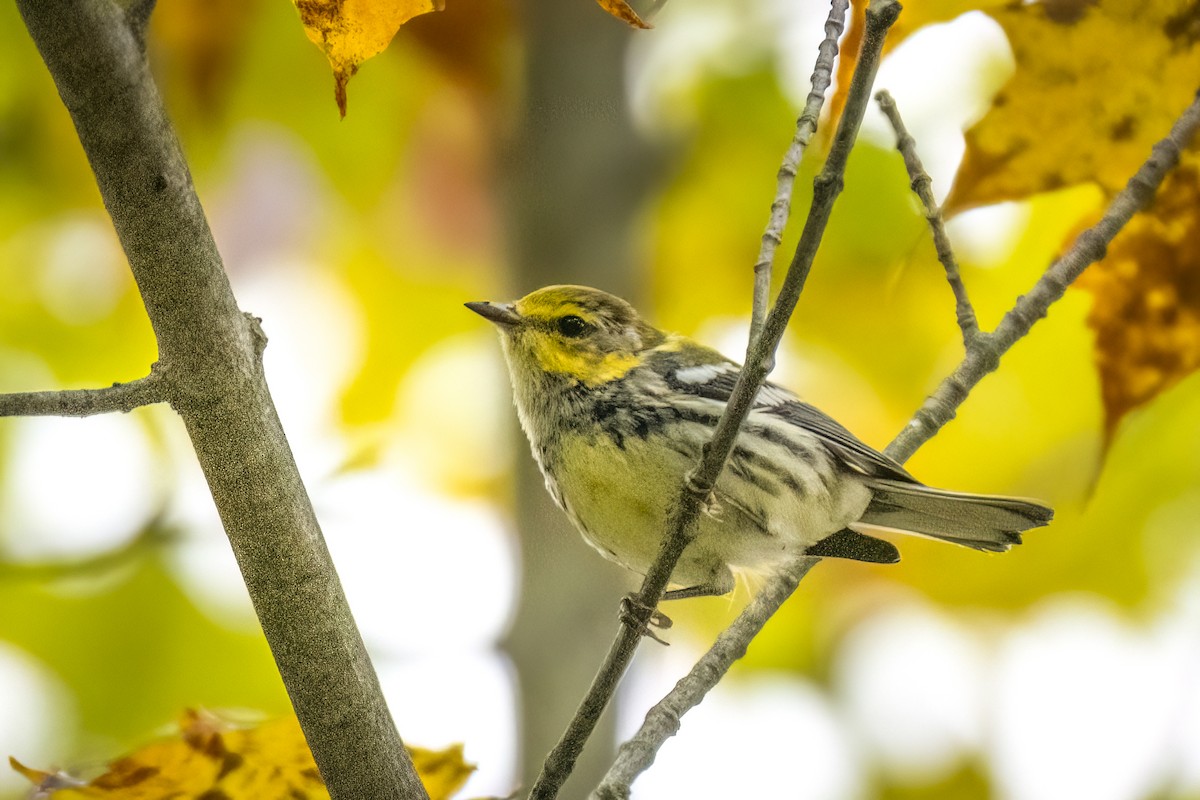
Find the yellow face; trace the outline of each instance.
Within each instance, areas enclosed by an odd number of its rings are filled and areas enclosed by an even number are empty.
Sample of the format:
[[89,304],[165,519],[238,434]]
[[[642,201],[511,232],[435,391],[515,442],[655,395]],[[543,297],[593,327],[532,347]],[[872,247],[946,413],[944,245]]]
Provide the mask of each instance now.
[[536,291],[519,300],[509,308],[507,318],[492,317],[505,336],[506,351],[513,369],[534,370],[567,377],[590,386],[595,386],[621,377],[638,362],[637,353],[662,341],[663,335],[640,319],[634,309],[622,299],[598,290],[579,286],[551,286]]

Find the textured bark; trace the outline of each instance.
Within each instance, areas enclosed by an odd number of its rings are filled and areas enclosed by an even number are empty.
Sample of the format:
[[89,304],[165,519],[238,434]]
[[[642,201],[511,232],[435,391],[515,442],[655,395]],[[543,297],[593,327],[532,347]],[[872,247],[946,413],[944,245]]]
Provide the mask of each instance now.
[[246,582],[257,614],[317,763],[334,799],[343,800],[426,797],[388,712],[286,440],[260,366],[265,339],[257,321],[239,311],[184,158],[147,66],[142,35],[152,3],[136,2],[129,12],[109,0],[20,0],[19,9],[71,115],[136,280],[158,342],[160,360],[152,374],[165,385],[165,396],[183,419]]

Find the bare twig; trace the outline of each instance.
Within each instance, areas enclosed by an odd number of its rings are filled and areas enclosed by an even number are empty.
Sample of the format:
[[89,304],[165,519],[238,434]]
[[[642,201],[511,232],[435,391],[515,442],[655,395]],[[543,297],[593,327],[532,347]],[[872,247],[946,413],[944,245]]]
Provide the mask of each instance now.
[[1149,157],[1112,201],[1101,220],[1078,236],[1072,247],[1049,267],[1027,295],[1021,296],[992,333],[981,333],[974,338],[963,360],[916,412],[910,422],[884,451],[893,458],[903,461],[954,417],[957,409],[974,386],[987,374],[996,369],[1003,354],[1028,333],[1032,327],[1065,292],[1068,286],[1091,264],[1103,258],[1109,244],[1135,213],[1150,203],[1165,176],[1178,162],[1181,150],[1187,146],[1200,126],[1200,95],[1199,91],[1192,103],[1176,121],[1167,137],[1155,144]]
[[420,800],[427,796],[391,718],[279,420],[262,371],[262,331],[239,310],[180,147],[140,45],[138,16],[151,8],[150,0],[138,0],[133,21],[114,0],[18,0],[17,6],[69,112],[128,260],[155,334],[161,364],[170,381],[170,400],[186,427],[272,653],[320,772],[333,800]]
[[[745,364],[711,441],[705,447],[700,464],[685,477],[681,495],[657,554],[636,597],[637,605],[644,613],[643,624],[655,608],[685,547],[692,541],[701,508],[711,494],[740,428],[767,374],[769,364],[802,291],[836,199],[842,189],[845,167],[867,106],[886,33],[901,10],[897,0],[873,0],[867,14],[867,26],[863,50],[853,76],[847,102],[822,171],[815,180],[813,200],[793,258],[776,302],[764,323],[762,335],[750,345]],[[632,658],[642,634],[634,625],[622,625],[606,658],[567,730],[549,755],[529,797],[539,800],[553,799],[572,770],[575,761]]]
[[[967,357],[885,451],[900,462],[906,461],[922,444],[932,438],[983,375],[995,368],[999,356],[1025,335],[1087,265],[1103,257],[1106,245],[1137,211],[1148,204],[1168,171],[1178,162],[1179,154],[1200,127],[1200,95],[1175,123],[1169,136],[1154,146],[1152,154],[1111,204],[1103,220],[1079,237],[1072,249],[1055,263],[991,334],[980,333],[972,342]],[[650,711],[638,733],[620,748],[616,761],[593,796],[606,800],[627,797],[631,782],[650,765],[663,743],[679,729],[678,716],[698,704],[730,667],[730,654],[741,654],[763,625],[744,612],[718,639],[718,643],[700,658],[689,674]],[[751,605],[764,609],[783,603],[808,568],[801,557],[787,566],[764,586]]]
[[961,331],[965,348],[969,348],[973,339],[979,332],[979,326],[948,237],[945,230],[942,213],[933,196],[930,177],[924,168],[916,151],[915,141],[906,128],[893,98],[885,89],[876,94],[876,99],[895,132],[897,139],[897,148],[902,155],[910,178],[910,185],[925,207],[925,216],[930,227],[937,256],[944,268],[947,280],[955,297],[957,322]]
[[804,109],[797,122],[795,135],[785,154],[782,165],[777,174],[776,192],[767,227],[762,237],[759,254],[754,267],[754,286],[749,341],[753,343],[760,335],[769,309],[772,268],[776,250],[781,242],[790,211],[790,202],[799,165],[818,124],[826,93],[830,85],[840,37],[843,31],[849,0],[833,0],[825,26],[826,37],[821,43],[811,79],[811,89]]
[[803,578],[820,559],[800,556],[784,564],[775,578],[756,595],[731,626],[720,635],[710,650],[691,672],[677,683],[673,690],[648,712],[643,724],[634,737],[622,744],[612,767],[591,796],[595,800],[627,800],[633,780],[651,766],[663,742],[679,731],[681,716],[699,703],[735,662],[744,655],[750,641],[795,590]]
[[152,371],[149,375],[127,383],[116,383],[106,388],[0,394],[0,417],[17,416],[66,416],[81,417],[114,412],[128,412],[138,407],[168,401],[167,391],[160,372]]

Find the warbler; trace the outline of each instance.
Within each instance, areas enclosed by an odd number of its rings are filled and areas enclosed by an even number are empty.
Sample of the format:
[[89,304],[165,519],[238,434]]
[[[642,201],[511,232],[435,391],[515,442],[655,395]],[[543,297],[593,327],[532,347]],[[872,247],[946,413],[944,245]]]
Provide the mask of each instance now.
[[[608,558],[642,575],[653,561],[686,472],[696,465],[730,397],[741,367],[718,352],[681,335],[661,332],[643,320],[629,303],[602,290],[558,284],[535,291],[513,303],[470,302],[464,305],[498,327],[520,421],[551,495],[588,542]],[[699,524],[696,537],[683,552],[664,599],[726,594],[735,587],[735,572],[768,573],[785,557],[802,554],[884,563],[900,560],[895,545],[862,532],[880,528],[921,535],[985,551],[1004,551],[1021,542],[1021,532],[1050,522],[1052,509],[1024,499],[952,492],[923,485],[894,460],[869,447],[833,419],[778,385],[767,383],[759,391]]]

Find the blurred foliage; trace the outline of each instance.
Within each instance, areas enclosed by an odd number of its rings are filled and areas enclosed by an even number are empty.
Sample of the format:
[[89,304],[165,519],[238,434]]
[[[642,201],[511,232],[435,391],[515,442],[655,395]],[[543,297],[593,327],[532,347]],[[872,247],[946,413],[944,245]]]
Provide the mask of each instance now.
[[[433,489],[506,502],[507,484],[470,471],[502,438],[487,411],[508,402],[477,376],[495,366],[496,344],[460,302],[503,296],[507,282],[496,187],[512,161],[505,142],[520,100],[520,15],[498,0],[417,18],[357,77],[355,112],[340,123],[327,107],[325,64],[297,29],[293,7],[281,2],[188,2],[161,4],[154,14],[149,51],[236,289],[250,291],[272,278],[310,286],[349,309],[348,345],[341,373],[309,376],[333,396],[347,470],[368,467],[394,436],[445,430],[443,451],[421,438]],[[925,482],[964,490],[1037,496],[1057,507],[1056,523],[1013,552],[996,558],[913,539],[900,541],[904,561],[891,567],[828,561],[818,567],[750,649],[737,674],[783,669],[828,681],[839,643],[859,620],[905,597],[921,595],[953,613],[1011,619],[1050,595],[1091,592],[1136,611],[1161,603],[1199,550],[1194,524],[1162,525],[1163,510],[1184,502],[1200,483],[1200,382],[1195,367],[1196,183],[1195,159],[1169,183],[1153,217],[1140,218],[1080,291],[1071,291],[964,404],[958,417],[909,464]],[[1159,48],[1159,67],[1129,68],[1146,53],[1113,59],[1115,31],[1100,2],[1071,27],[1030,4],[995,12],[1012,39],[1019,67],[999,106],[969,135],[968,175],[954,189],[957,207],[1022,197],[1024,216],[994,253],[959,252],[963,274],[985,328],[991,327],[1141,160],[1194,89],[1158,80],[1160,73],[1197,75],[1194,26],[1178,28],[1191,44],[1122,32],[1116,40]],[[139,545],[86,565],[15,563],[6,553],[22,530],[0,528],[0,639],[28,653],[70,690],[70,712],[55,724],[56,751],[65,763],[105,761],[187,707],[242,707],[282,714],[288,703],[262,638],[209,616],[186,590],[168,554],[176,544],[130,530]],[[155,356],[152,334],[67,116],[13,6],[0,6],[0,390],[102,385],[143,375]],[[962,355],[951,299],[898,153],[869,137],[856,149],[825,241],[785,344],[777,377],[876,446],[882,448]],[[673,168],[644,212],[638,240],[654,321],[725,347],[748,318],[751,270],[798,101],[780,89],[779,65],[765,44],[736,63],[698,70],[687,93],[687,121],[649,134],[672,152]],[[986,797],[984,769],[969,764],[923,788],[880,779],[879,798]],[[749,590],[736,597],[674,604],[679,634],[707,641],[737,613]],[[903,34],[990,3],[912,0],[902,17]],[[1039,94],[1037,75],[1054,70],[1037,58],[1063,58],[1092,72],[1064,77],[1097,93]],[[815,146],[802,163],[793,207],[803,213],[821,153]],[[7,423],[0,425],[0,482],[16,474]],[[1022,135],[1020,184],[998,166]],[[171,449],[152,420],[138,417],[162,452]],[[1058,143],[1072,152],[1036,155],[1041,142]],[[789,254],[800,226],[794,220],[780,251]],[[1053,25],[1054,46],[1033,45]],[[330,317],[294,310],[315,326]]]
[[0,573],[0,606],[8,611],[0,622],[0,637],[35,657],[73,691],[73,710],[81,734],[76,744],[80,757],[89,760],[111,755],[107,750],[112,741],[133,743],[180,709],[193,704],[213,708],[254,708],[278,714],[290,708],[264,639],[255,631],[231,630],[202,613],[180,587],[164,559],[163,544],[135,548],[117,563],[78,565],[68,573],[46,578],[28,565],[18,569],[10,565]]

